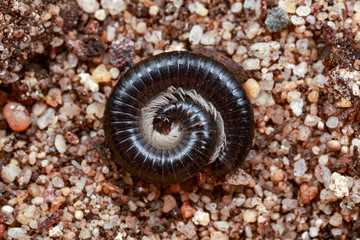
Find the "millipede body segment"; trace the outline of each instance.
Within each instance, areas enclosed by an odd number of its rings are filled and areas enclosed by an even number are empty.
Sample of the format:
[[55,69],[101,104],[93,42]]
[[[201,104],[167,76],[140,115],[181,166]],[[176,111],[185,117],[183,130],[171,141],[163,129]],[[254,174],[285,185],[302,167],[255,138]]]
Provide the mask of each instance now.
[[252,145],[254,134],[254,123],[252,107],[244,89],[240,83],[240,76],[236,76],[223,64],[213,59],[197,53],[187,51],[166,52],[143,60],[127,71],[119,80],[112,92],[107,102],[104,117],[104,129],[107,142],[117,163],[134,175],[148,182],[164,184],[170,184],[180,182],[192,177],[209,165],[214,175],[220,175],[234,171],[244,161]]

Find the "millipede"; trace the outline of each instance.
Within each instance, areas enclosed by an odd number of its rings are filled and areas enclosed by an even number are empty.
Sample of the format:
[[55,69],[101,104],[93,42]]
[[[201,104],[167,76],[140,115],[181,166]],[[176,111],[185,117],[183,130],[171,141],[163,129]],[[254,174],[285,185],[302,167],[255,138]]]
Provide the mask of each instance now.
[[122,167],[132,174],[147,182],[162,184],[170,184],[182,182],[194,176],[209,166],[213,175],[217,176],[232,172],[238,168],[247,156],[252,145],[254,136],[254,116],[251,103],[240,80],[244,76],[239,76],[231,71],[229,67],[214,59],[199,53],[188,51],[174,51],[159,54],[148,58],[137,63],[122,75],[113,89],[107,101],[105,110],[103,123],[106,141],[112,153],[112,158]]

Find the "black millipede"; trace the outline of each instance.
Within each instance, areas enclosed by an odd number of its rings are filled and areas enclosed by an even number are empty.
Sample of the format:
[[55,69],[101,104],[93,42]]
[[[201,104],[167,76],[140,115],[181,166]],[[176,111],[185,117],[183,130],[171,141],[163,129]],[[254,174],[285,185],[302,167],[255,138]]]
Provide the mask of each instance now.
[[254,134],[254,118],[250,100],[240,82],[241,76],[237,76],[226,66],[220,62],[199,53],[187,51],[175,51],[162,53],[148,58],[136,64],[120,77],[106,104],[103,122],[106,140],[116,162],[132,174],[147,182],[165,184],[171,184],[181,182],[194,176],[208,165],[215,176],[233,172],[244,161],[252,145]]

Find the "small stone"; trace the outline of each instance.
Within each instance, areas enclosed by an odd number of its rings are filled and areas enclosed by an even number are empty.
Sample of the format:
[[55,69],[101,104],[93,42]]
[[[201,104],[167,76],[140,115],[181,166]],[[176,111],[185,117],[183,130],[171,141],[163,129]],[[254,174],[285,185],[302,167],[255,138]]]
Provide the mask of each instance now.
[[191,30],[189,34],[189,42],[194,45],[198,45],[203,35],[203,28],[199,25],[194,25]]
[[52,201],[50,211],[52,212],[56,212],[60,207],[66,200],[64,197],[60,196],[56,198],[55,198],[53,202]]
[[298,207],[297,202],[297,200],[296,199],[292,199],[286,198],[282,200],[282,209],[285,213],[286,212],[290,211]]
[[279,0],[278,4],[280,8],[281,8],[287,12],[290,13],[295,13],[296,11],[296,7],[297,1],[295,0]]
[[246,36],[250,39],[252,39],[256,37],[259,32],[260,28],[260,27],[259,23],[255,22],[250,22],[248,26],[246,27],[244,31],[245,31]]
[[250,71],[253,70],[259,70],[260,68],[260,60],[256,58],[248,58],[250,59],[246,59],[243,63],[243,66],[244,70]]
[[279,169],[275,170],[272,174],[272,180],[276,182],[281,182],[284,178],[285,174],[283,170],[282,169]]
[[210,217],[209,213],[204,212],[200,210],[199,210],[197,211],[196,211],[193,218],[192,217],[192,222],[193,220],[194,224],[199,225],[206,226],[208,225],[210,221]]
[[242,7],[243,7],[241,2],[236,2],[232,4],[231,8],[231,12],[236,13],[240,13],[242,11]]
[[318,187],[316,186],[310,186],[310,187],[306,184],[302,184],[300,188],[300,193],[301,199],[303,204],[308,204],[317,196],[318,192]]
[[38,118],[37,122],[36,122],[40,130],[41,129],[45,129],[48,125],[52,123],[55,117],[55,110],[51,108],[48,108],[40,118]]
[[317,125],[321,120],[321,118],[319,117],[308,114],[309,115],[306,115],[304,122],[305,125],[311,127],[313,127]]
[[205,33],[204,33],[201,38],[200,43],[203,45],[215,45],[216,41],[215,36],[216,33],[212,32],[214,31],[209,31]]
[[206,16],[208,13],[208,8],[207,10],[203,4],[199,2],[195,2],[196,9],[196,13],[201,16]]
[[31,119],[29,114],[25,107],[19,103],[13,102],[9,102],[4,106],[3,111],[3,115],[7,122],[9,126],[13,131],[20,132],[24,131],[29,127],[31,123]]
[[177,223],[176,228],[177,230],[185,235],[187,239],[192,239],[195,235],[196,237],[196,230],[194,225],[190,220],[185,226],[184,222],[181,222],[181,221]]
[[83,211],[79,210],[76,210],[74,216],[75,214],[75,218],[78,220],[82,220],[84,216],[84,215]]
[[120,72],[118,68],[113,67],[113,69],[112,67],[109,71],[112,77],[112,79],[117,79],[119,76]]
[[257,218],[257,211],[249,209],[248,209],[244,211],[244,213],[243,217],[244,221],[248,223],[252,223],[256,222]]
[[66,115],[69,119],[73,119],[72,118],[79,115],[81,110],[79,106],[72,102],[65,102],[63,106],[60,109],[60,114],[62,115]]
[[79,236],[80,239],[87,239],[91,238],[91,234],[90,230],[89,230],[85,228],[81,230]]
[[126,5],[123,0],[101,0],[101,6],[105,9],[109,10],[110,14],[113,15],[117,15],[126,9]]
[[61,135],[59,134],[57,135],[56,135],[54,143],[55,147],[59,153],[65,153],[67,149],[65,138]]
[[299,6],[296,10],[296,14],[299,16],[308,16],[311,12],[311,8],[307,6]]
[[45,101],[46,99],[46,104],[54,108],[58,106],[58,105],[62,105],[63,103],[62,93],[60,89],[56,88],[51,88],[46,96]]
[[244,87],[246,91],[249,98],[252,99],[256,99],[258,96],[260,92],[260,86],[258,82],[255,79],[251,78],[244,83]]
[[250,175],[243,170],[244,169],[239,168],[236,172],[227,176],[226,177],[225,181],[227,184],[238,185],[248,185],[253,179]]
[[347,108],[351,107],[352,104],[351,101],[344,98],[341,98],[340,102],[337,103],[337,106],[341,108]]
[[8,215],[12,214],[14,212],[14,208],[13,207],[8,205],[4,205],[3,207],[2,205],[1,212],[2,212]]
[[341,149],[341,145],[339,141],[337,140],[331,140],[329,141],[328,141],[326,145],[327,145],[328,148],[332,151],[339,151]]
[[289,18],[288,13],[281,9],[281,8],[276,7],[270,10],[269,10],[265,20],[265,23],[270,32],[280,32],[288,27],[290,24],[291,23]]
[[7,232],[8,237],[15,239],[21,240],[25,240],[30,239],[32,238],[28,235],[26,230],[22,228],[18,227],[12,227],[14,228],[9,228]]
[[49,236],[53,238],[60,238],[63,234],[60,228],[58,227],[60,226],[56,226],[49,229]]
[[55,198],[55,190],[52,188],[47,188],[49,189],[45,189],[44,194],[44,201],[47,203],[51,203]]
[[314,237],[313,238],[318,236],[319,230],[320,230],[319,227],[310,227],[309,229],[309,233],[310,237]]
[[349,195],[348,180],[349,179],[336,172],[334,172],[331,176],[331,182],[329,186],[329,189],[333,191],[338,198],[342,198]]
[[177,206],[176,199],[171,195],[168,195],[164,196],[164,204],[162,210],[164,213],[168,213],[169,212]]
[[94,13],[98,10],[100,6],[97,0],[76,0],[76,1],[82,10],[87,13]]
[[42,115],[46,109],[47,107],[47,105],[45,103],[41,102],[37,103],[35,103],[32,108],[32,114],[33,114],[38,117]]
[[300,64],[296,65],[293,69],[293,71],[294,75],[295,75],[301,78],[304,78],[306,73],[308,72],[307,63],[305,62],[301,62]]
[[312,103],[317,103],[319,98],[319,92],[317,91],[313,91],[311,92],[310,92],[308,96],[308,100]]
[[98,83],[94,82],[92,79],[90,74],[88,73],[81,73],[77,75],[80,77],[80,84],[81,82],[84,86],[86,90],[89,90],[93,92],[97,92],[99,91],[99,87]]
[[147,29],[147,26],[146,22],[138,22],[138,24],[136,26],[135,31],[140,34],[145,34]]
[[91,75],[92,80],[96,83],[105,83],[110,81],[112,77],[112,76],[108,70],[106,68],[104,64],[101,64],[97,66],[92,73],[92,77]]
[[296,162],[295,161],[294,168],[294,176],[301,176],[305,174],[307,170],[307,166],[305,160],[303,159],[301,159]]
[[219,231],[213,231],[215,232],[211,232],[210,236],[210,240],[227,240],[230,238],[227,235]]
[[105,106],[106,105],[102,103],[98,103],[96,102],[91,104],[86,108],[86,112],[89,118],[94,119],[102,119],[104,114]]
[[65,187],[60,190],[62,194],[62,195],[66,197],[67,196],[71,193],[71,189],[69,187]]
[[226,221],[215,221],[214,223],[214,227],[219,230],[223,232],[227,232],[229,231],[229,227],[230,227],[228,222]]
[[333,226],[337,227],[341,226],[342,222],[342,215],[336,212],[335,214],[331,216],[329,220],[329,224],[331,224]]
[[2,167],[1,172],[1,177],[4,181],[8,183],[12,183],[20,173],[21,171],[21,169],[17,166],[11,163],[7,165]]
[[302,98],[300,98],[295,100],[290,103],[290,107],[293,112],[296,117],[297,115],[297,117],[301,115],[303,111],[304,102]]
[[100,9],[96,11],[94,15],[95,18],[100,21],[104,21],[106,18],[106,11],[104,9]]
[[337,127],[339,122],[339,121],[338,117],[334,116],[331,117],[330,116],[326,122],[326,125],[327,127],[332,129]]
[[53,177],[52,183],[54,187],[59,188],[63,188],[64,186],[64,182],[62,178],[60,177],[55,177],[54,179]]
[[189,218],[193,217],[195,212],[196,212],[196,209],[195,209],[191,206],[187,204],[183,204],[181,207],[181,210],[180,208],[182,215],[182,217],[186,219]]

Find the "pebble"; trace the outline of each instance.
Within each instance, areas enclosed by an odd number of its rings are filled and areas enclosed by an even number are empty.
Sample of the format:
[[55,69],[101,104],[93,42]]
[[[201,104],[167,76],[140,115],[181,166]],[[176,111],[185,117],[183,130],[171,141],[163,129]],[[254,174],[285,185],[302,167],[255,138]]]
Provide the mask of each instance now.
[[76,104],[72,102],[65,102],[63,106],[61,107],[59,111],[61,115],[65,115],[70,119],[74,118],[74,117],[79,115],[81,111],[80,107]]
[[38,118],[36,122],[39,128],[40,129],[44,129],[49,126],[48,125],[52,123],[55,117],[55,110],[51,108],[48,108],[40,118]]
[[326,125],[327,127],[332,129],[337,127],[339,123],[339,121],[338,117],[334,116],[331,117],[330,116],[326,122]]
[[83,211],[79,210],[76,210],[74,215],[77,220],[82,220],[84,216],[84,215]]
[[331,182],[329,186],[329,189],[333,191],[335,195],[339,198],[342,198],[349,195],[348,180],[349,179],[336,172],[333,172],[331,176]]
[[232,4],[231,8],[231,12],[234,13],[240,13],[242,11],[242,7],[243,7],[241,2],[236,2]]
[[213,231],[215,232],[211,232],[210,236],[210,240],[227,240],[230,238],[227,235],[219,231]]
[[290,103],[290,107],[295,116],[297,116],[297,117],[301,115],[303,111],[304,102],[302,98],[300,98],[295,100]]
[[18,227],[12,227],[14,228],[9,228],[7,232],[8,237],[19,240],[24,240],[31,239],[30,236],[27,235],[27,231],[25,229]]
[[87,13],[94,13],[98,10],[100,6],[97,0],[76,0],[76,1],[82,10]]
[[214,223],[214,227],[219,230],[223,232],[227,232],[229,231],[229,227],[230,227],[228,222],[226,221],[215,221]]
[[21,169],[17,166],[11,163],[10,164],[3,166],[1,170],[1,177],[4,181],[8,183],[12,183],[20,173],[21,171]]
[[194,25],[191,30],[189,34],[189,42],[194,45],[198,45],[201,39],[202,39],[203,33],[203,28],[199,25]]
[[105,9],[109,10],[110,14],[113,15],[118,15],[118,14],[126,9],[126,5],[123,0],[101,0],[101,6]]
[[297,1],[295,0],[279,0],[278,4],[280,8],[281,8],[287,12],[290,13],[295,13],[296,11],[296,7]]
[[317,116],[312,116],[314,115],[307,114],[305,118],[304,123],[306,126],[313,127],[317,125],[321,120],[321,118]]
[[102,119],[104,114],[105,106],[106,105],[102,103],[98,103],[96,102],[87,106],[86,110],[87,116],[91,119]]
[[36,102],[33,106],[32,110],[32,114],[33,114],[38,117],[42,115],[46,109],[47,107],[47,105],[45,103],[41,102],[37,103]]
[[3,207],[2,205],[1,212],[2,212],[8,215],[12,214],[14,212],[14,208],[13,207],[8,205],[4,205]]
[[330,217],[329,222],[330,225],[337,227],[341,226],[342,222],[342,215],[336,212],[337,213],[335,213]]
[[106,18],[106,11],[103,9],[99,9],[98,11],[97,9],[94,15],[95,18],[100,21],[104,21]]
[[164,197],[164,204],[162,208],[162,211],[165,213],[167,213],[174,209],[177,205],[176,200],[172,195],[167,195],[165,196]]
[[4,106],[3,111],[4,118],[5,118],[9,126],[12,130],[17,132],[21,132],[25,130],[29,127],[31,123],[31,119],[29,114],[25,107],[19,103],[13,102],[9,102]]
[[197,225],[207,226],[208,225],[210,221],[210,217],[209,213],[201,211],[202,210],[197,210],[199,211],[196,211],[193,218],[192,219],[193,223]]
[[196,236],[196,230],[194,225],[190,220],[185,226],[184,222],[181,222],[181,221],[177,223],[176,228],[177,230],[185,235],[187,239],[191,239]]
[[245,29],[245,33],[248,38],[251,39],[255,38],[259,32],[260,27],[259,23],[255,22],[251,22]]
[[309,93],[308,97],[307,97],[310,102],[313,103],[317,103],[319,98],[319,92],[317,91],[313,91]]
[[253,70],[260,70],[260,60],[256,58],[249,58],[244,61],[242,65],[243,65],[244,70],[250,71]]
[[310,227],[309,230],[309,236],[315,238],[313,237],[317,237],[320,229],[318,228],[320,227]]
[[299,16],[308,16],[311,12],[311,8],[307,6],[299,6],[296,10],[296,14]]
[[280,8],[276,7],[268,11],[265,21],[265,23],[270,32],[280,32],[287,28],[290,24],[291,23],[287,12]]
[[275,170],[272,174],[272,180],[276,182],[280,182],[284,179],[285,175],[284,171],[282,169],[279,169]]
[[226,177],[225,182],[229,184],[236,185],[247,185],[253,181],[253,178],[247,173],[242,169],[240,168],[233,174],[231,174]]
[[337,140],[331,140],[329,141],[328,141],[326,145],[327,145],[328,148],[332,151],[339,151],[341,149],[341,145],[339,141]]
[[302,184],[300,188],[300,192],[301,200],[303,204],[308,204],[317,196],[318,192],[318,187],[316,186],[309,186],[306,184]]
[[195,2],[196,9],[196,13],[201,16],[203,17],[207,15],[208,13],[208,8],[207,10],[203,4],[199,2]]
[[215,45],[216,41],[215,37],[214,36],[215,33],[212,31],[207,31],[209,32],[205,32],[202,36],[200,42],[203,45]]
[[193,217],[195,212],[196,212],[196,209],[195,209],[191,206],[187,204],[183,204],[181,207],[181,210],[180,208],[182,215],[182,217],[186,219],[189,218]]
[[246,91],[249,98],[251,99],[255,99],[257,98],[259,94],[261,89],[259,84],[255,79],[251,78],[244,83],[244,87]]
[[297,200],[296,199],[292,199],[286,198],[282,200],[282,209],[285,213],[286,212],[290,211],[298,207],[297,202]]
[[54,187],[59,188],[63,188],[64,186],[64,182],[62,178],[60,177],[55,177],[54,179],[53,177],[52,183]]
[[99,87],[98,83],[94,82],[92,79],[90,74],[88,73],[81,73],[77,75],[80,77],[80,84],[81,82],[84,86],[86,90],[89,90],[93,92],[97,92],[99,91]]
[[302,159],[298,160],[298,161],[294,163],[294,176],[301,176],[305,174],[307,170],[307,166],[305,160],[303,159]]
[[65,139],[62,135],[58,134],[59,135],[56,135],[54,143],[55,147],[59,153],[65,153],[67,149],[67,147]]
[[256,222],[257,218],[257,212],[256,210],[246,209],[244,212],[243,217],[244,221],[248,223],[252,223]]
[[97,66],[92,73],[91,77],[94,82],[97,83],[105,83],[110,81],[112,77],[111,73],[107,70],[105,65],[103,64],[101,64]]
[[295,75],[301,78],[304,78],[306,73],[308,72],[307,63],[305,62],[301,62],[300,64],[296,65],[293,69],[293,71],[294,75]]
[[136,26],[135,31],[140,34],[145,34],[147,29],[147,25],[146,22],[138,22]]
[[79,236],[80,239],[87,239],[91,238],[91,234],[90,230],[89,230],[85,228],[81,230]]

